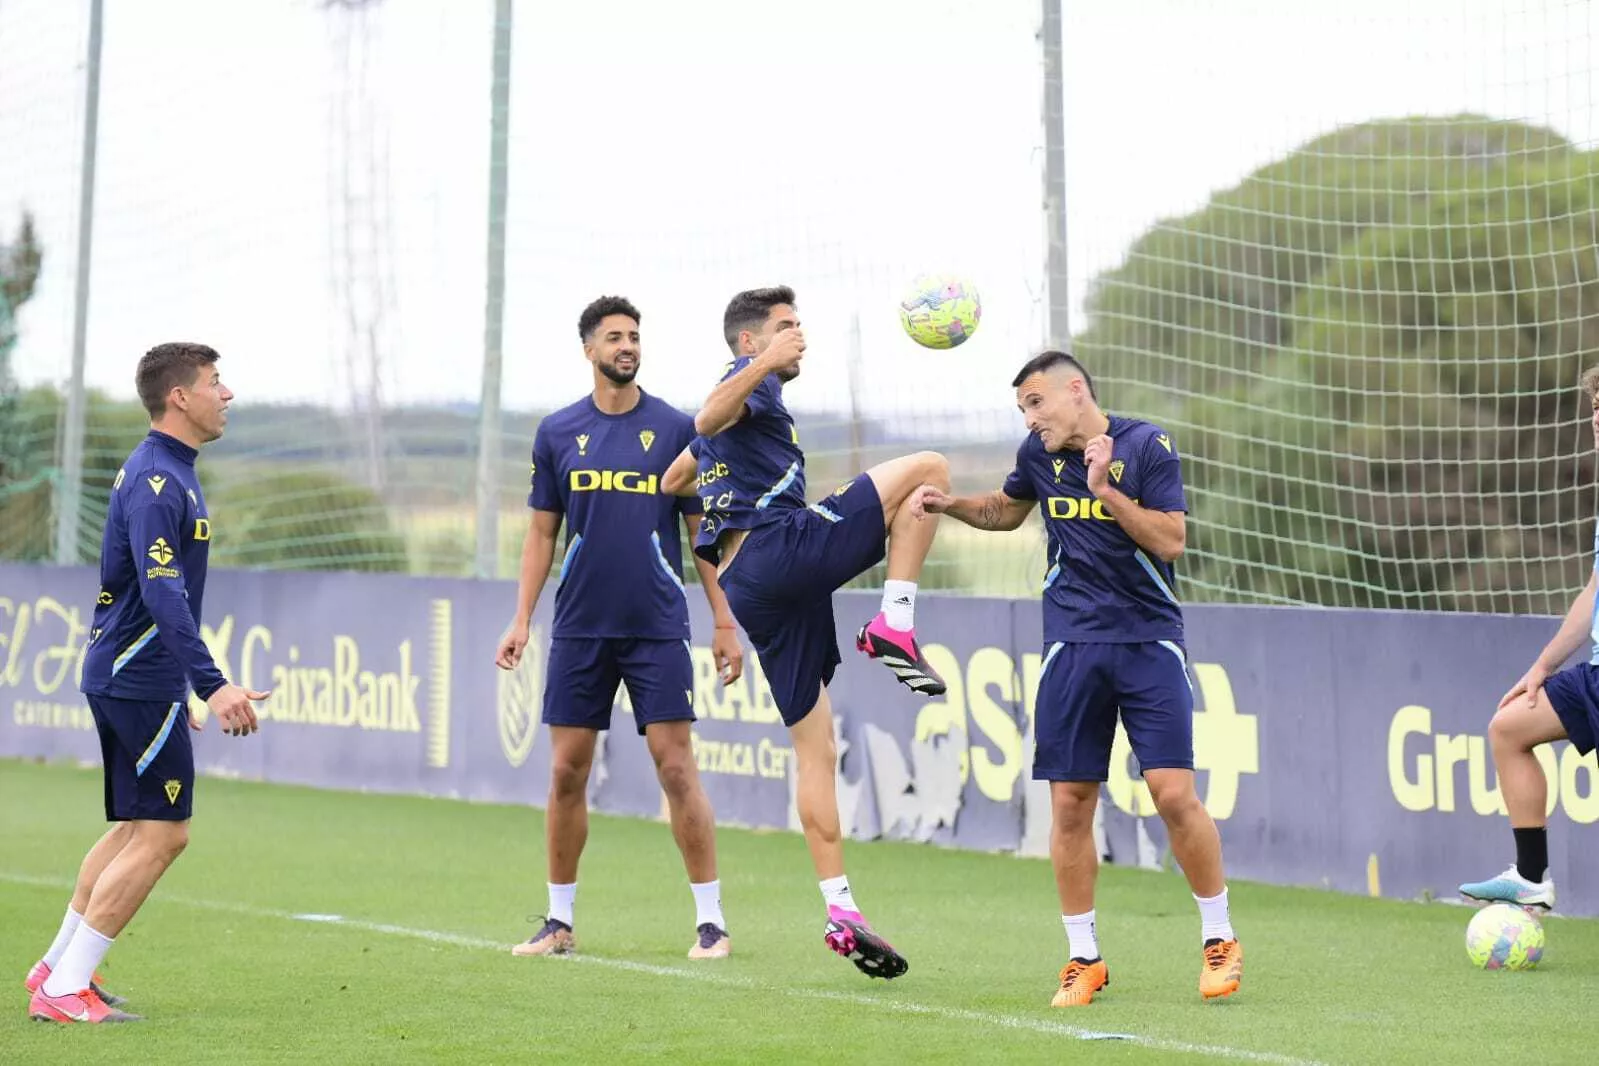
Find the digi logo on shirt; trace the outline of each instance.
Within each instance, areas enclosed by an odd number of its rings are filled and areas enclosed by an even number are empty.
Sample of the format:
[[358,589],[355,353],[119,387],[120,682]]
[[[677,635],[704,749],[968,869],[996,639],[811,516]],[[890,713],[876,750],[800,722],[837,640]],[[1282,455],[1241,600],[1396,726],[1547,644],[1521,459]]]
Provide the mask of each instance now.
[[659,492],[659,476],[653,473],[648,475],[634,471],[622,471],[582,469],[573,469],[569,475],[569,491],[574,492],[612,491],[653,495]]
[[1101,500],[1090,496],[1080,497],[1068,497],[1052,496],[1047,499],[1047,514],[1049,518],[1061,520],[1094,519],[1110,522],[1114,518]]

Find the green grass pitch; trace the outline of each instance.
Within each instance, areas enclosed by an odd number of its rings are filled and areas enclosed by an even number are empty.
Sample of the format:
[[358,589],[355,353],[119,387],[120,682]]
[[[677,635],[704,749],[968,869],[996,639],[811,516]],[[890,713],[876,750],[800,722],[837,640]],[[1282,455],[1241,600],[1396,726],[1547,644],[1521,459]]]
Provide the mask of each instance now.
[[[1089,1009],[1062,1011],[1047,1006],[1066,950],[1046,862],[888,842],[847,846],[851,879],[866,913],[911,961],[908,975],[893,982],[871,981],[822,946],[822,901],[797,834],[720,831],[720,869],[734,952],[729,960],[689,963],[694,911],[677,854],[664,824],[594,816],[576,906],[580,959],[513,959],[508,947],[532,934],[545,903],[541,812],[522,808],[201,779],[190,847],[113,950],[104,971],[108,985],[150,1020],[138,1026],[61,1028],[28,1021],[22,978],[56,929],[80,855],[101,829],[99,771],[0,760],[0,974],[11,974],[11,1009],[0,1012],[0,1062],[13,1063],[660,1063],[1023,1063],[1454,1063],[1515,1054],[1544,1064],[1593,1061],[1589,1005],[1599,1001],[1599,922],[1549,919],[1546,960],[1532,973],[1488,973],[1471,968],[1462,946],[1467,910],[1233,882],[1233,913],[1246,950],[1245,985],[1230,1001],[1202,1004],[1196,991],[1200,952],[1197,911],[1179,875],[1106,867],[1098,896],[1099,929],[1113,984]],[[528,797],[541,797],[545,782],[528,780]]]

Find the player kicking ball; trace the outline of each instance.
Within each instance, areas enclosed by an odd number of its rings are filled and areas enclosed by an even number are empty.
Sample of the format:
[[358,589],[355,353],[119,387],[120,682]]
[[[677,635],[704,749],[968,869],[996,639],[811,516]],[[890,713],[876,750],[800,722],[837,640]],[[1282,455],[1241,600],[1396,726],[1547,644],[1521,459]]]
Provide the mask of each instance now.
[[[516,668],[530,639],[529,620],[548,577],[563,517],[567,527],[566,550],[560,566],[541,717],[551,732],[552,760],[546,822],[549,911],[540,930],[512,951],[519,956],[561,955],[575,951],[574,914],[578,867],[588,830],[587,786],[600,730],[608,729],[619,682],[627,686],[638,731],[644,736],[667,802],[672,831],[686,867],[696,911],[696,936],[687,956],[695,960],[727,957],[731,943],[719,896],[712,807],[700,780],[693,752],[694,680],[678,521],[692,538],[700,521],[699,500],[663,497],[657,480],[695,433],[689,416],[642,390],[635,380],[641,362],[640,312],[624,298],[603,296],[581,311],[577,328],[593,373],[593,392],[542,420],[535,435],[529,501],[533,513],[523,549],[516,612],[497,650],[496,664],[506,670]],[[711,649],[724,684],[741,676],[743,653],[711,564],[695,560],[715,623]]]
[[1240,986],[1243,955],[1230,921],[1219,833],[1196,793],[1192,733],[1193,695],[1187,672],[1182,612],[1173,590],[1173,562],[1185,548],[1186,506],[1179,461],[1169,436],[1154,424],[1104,414],[1086,370],[1067,353],[1047,350],[1025,364],[1012,383],[1029,432],[1003,488],[983,496],[954,498],[938,487],[922,487],[910,498],[914,513],[949,515],[979,530],[1015,530],[1042,501],[1049,546],[1044,595],[1044,654],[1037,697],[1034,779],[1050,781],[1052,812],[1051,855],[1070,955],[1052,1002],[1057,1007],[1085,1006],[1110,982],[1094,923],[1098,861],[1092,829],[1101,784],[1106,781],[1118,713],[1200,912],[1203,959],[1198,987],[1204,1000],[1229,996]]
[[913,627],[917,580],[935,533],[934,524],[916,520],[907,503],[919,485],[950,486],[945,457],[931,451],[894,459],[854,478],[817,504],[807,506],[805,462],[794,423],[783,403],[784,385],[797,377],[806,347],[790,287],[743,291],[732,298],[724,313],[724,337],[735,359],[694,420],[699,437],[672,463],[663,490],[698,497],[705,511],[694,551],[718,567],[718,581],[757,654],[797,756],[797,808],[827,909],[824,942],[871,977],[894,978],[906,972],[908,962],[863,918],[845,874],[836,791],[836,743],[827,687],[840,660],[832,602],[832,592],[886,557],[887,574],[880,613],[857,632],[857,649],[884,664],[911,690],[933,696],[946,690],[919,650]]
[[[1528,670],[1501,699],[1487,729],[1514,840],[1516,862],[1496,877],[1459,886],[1464,897],[1484,902],[1500,902],[1552,910],[1556,901],[1555,885],[1549,872],[1546,818],[1547,782],[1533,751],[1542,744],[1568,739],[1581,756],[1594,750],[1599,729],[1599,612],[1596,608],[1596,591],[1599,587],[1599,534],[1596,530],[1594,571],[1566,614],[1562,625]],[[1595,445],[1599,448],[1599,366],[1585,372],[1579,385],[1588,406]],[[1593,644],[1588,662],[1561,669],[1563,663],[1586,643]]]

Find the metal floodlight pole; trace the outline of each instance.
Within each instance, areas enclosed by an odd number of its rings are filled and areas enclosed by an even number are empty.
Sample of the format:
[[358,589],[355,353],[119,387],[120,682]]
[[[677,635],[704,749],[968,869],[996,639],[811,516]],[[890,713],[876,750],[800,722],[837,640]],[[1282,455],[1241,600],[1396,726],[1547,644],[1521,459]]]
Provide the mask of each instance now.
[[1043,0],[1041,33],[1044,62],[1043,113],[1045,140],[1044,191],[1046,254],[1047,343],[1049,347],[1064,348],[1070,344],[1069,302],[1066,227],[1066,186],[1065,163],[1063,25],[1061,0]]
[[508,128],[510,93],[513,0],[496,0],[491,95],[491,123],[487,276],[476,495],[476,545],[474,574],[481,578],[497,577],[499,552],[499,495],[497,479],[501,445],[502,357],[505,275],[505,224],[508,166]]
[[87,324],[89,297],[103,17],[103,0],[90,0],[88,45],[86,63],[85,110],[82,148],[71,371],[68,385],[63,429],[61,470],[56,492],[56,562],[65,566],[78,561],[86,412],[84,390]]

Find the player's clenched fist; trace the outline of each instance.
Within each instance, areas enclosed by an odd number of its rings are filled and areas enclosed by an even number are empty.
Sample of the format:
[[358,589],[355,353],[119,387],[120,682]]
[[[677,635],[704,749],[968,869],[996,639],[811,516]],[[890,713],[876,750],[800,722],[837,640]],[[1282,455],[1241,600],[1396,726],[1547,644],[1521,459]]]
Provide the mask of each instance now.
[[1113,454],[1114,444],[1113,439],[1107,435],[1099,435],[1089,440],[1084,450],[1084,460],[1087,467],[1087,481],[1089,489],[1097,494],[1108,486],[1108,473]]
[[768,365],[773,372],[778,372],[795,367],[804,355],[805,349],[805,340],[802,330],[796,327],[778,332],[760,358]]
[[931,515],[943,514],[953,501],[953,497],[932,485],[924,484],[915,489],[909,499],[912,516],[919,520]]

